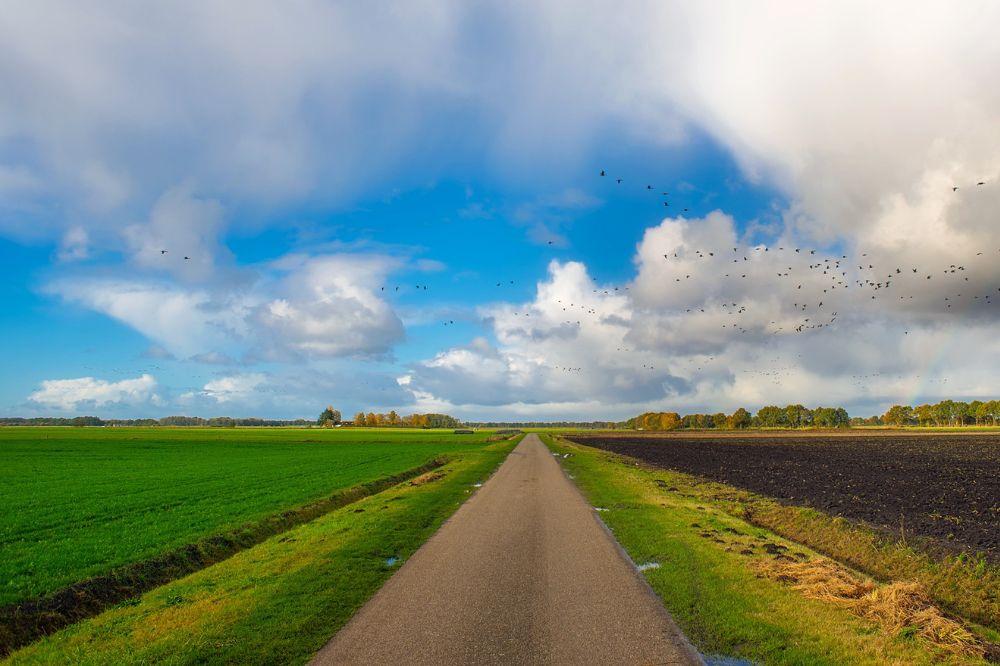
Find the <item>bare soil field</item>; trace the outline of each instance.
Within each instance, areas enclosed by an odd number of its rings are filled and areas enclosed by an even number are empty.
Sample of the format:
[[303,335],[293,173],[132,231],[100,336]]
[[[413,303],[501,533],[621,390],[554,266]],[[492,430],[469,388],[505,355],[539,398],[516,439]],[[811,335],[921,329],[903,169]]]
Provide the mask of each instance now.
[[835,433],[755,433],[751,435],[695,433],[618,436],[609,434],[571,435],[572,441],[640,459],[650,464],[723,482],[786,502],[861,521],[909,537],[923,537],[948,547],[984,553],[990,560],[1000,561],[1000,434],[922,434],[847,432]]

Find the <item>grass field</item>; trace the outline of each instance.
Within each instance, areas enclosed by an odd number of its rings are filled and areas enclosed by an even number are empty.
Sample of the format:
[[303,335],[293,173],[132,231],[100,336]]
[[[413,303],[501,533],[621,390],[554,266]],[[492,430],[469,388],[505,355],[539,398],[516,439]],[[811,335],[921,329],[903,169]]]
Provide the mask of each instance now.
[[518,441],[513,440],[470,447],[423,480],[403,483],[294,528],[226,560],[123,603],[91,619],[84,620],[12,654],[4,664],[304,664],[474,491],[474,485],[486,479]]
[[0,436],[0,606],[43,595],[86,578],[305,503],[344,488],[420,466],[434,458],[481,448],[489,434],[455,435],[450,431],[399,430],[207,429],[2,428]]
[[[983,664],[982,651],[990,651],[1000,635],[988,628],[966,624],[974,633],[968,650],[937,647],[919,635],[920,627],[908,624],[894,629],[852,613],[846,605],[808,597],[788,583],[763,576],[760,568],[776,564],[806,564],[830,562],[816,550],[780,536],[770,529],[748,522],[732,505],[751,496],[744,491],[669,470],[647,468],[611,453],[546,435],[545,439],[572,477],[635,562],[659,565],[645,570],[644,575],[689,638],[706,654],[737,657],[758,663],[795,665],[817,664]],[[858,572],[840,566],[842,573],[864,579]],[[994,593],[986,582],[982,592]]]

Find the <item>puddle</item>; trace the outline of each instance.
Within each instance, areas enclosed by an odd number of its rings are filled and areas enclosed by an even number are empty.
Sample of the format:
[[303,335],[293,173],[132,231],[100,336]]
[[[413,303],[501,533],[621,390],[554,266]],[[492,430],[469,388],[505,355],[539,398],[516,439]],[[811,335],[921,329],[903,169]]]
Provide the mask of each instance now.
[[400,562],[400,558],[395,556],[391,556],[385,560],[385,565],[388,567],[393,567]]
[[481,483],[477,483],[473,484],[473,487],[478,488],[482,487],[483,485],[483,483],[479,482]]
[[707,666],[756,666],[754,663],[740,658],[715,655],[701,655]]

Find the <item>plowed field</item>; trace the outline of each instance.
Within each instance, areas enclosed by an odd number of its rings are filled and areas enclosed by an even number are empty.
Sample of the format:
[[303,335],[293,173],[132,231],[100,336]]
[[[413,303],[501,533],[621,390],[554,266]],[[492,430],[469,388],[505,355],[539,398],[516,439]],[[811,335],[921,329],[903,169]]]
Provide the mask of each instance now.
[[594,435],[572,436],[573,441],[641,459],[651,464],[719,481],[790,503],[812,507],[831,515],[840,515],[894,531],[930,538],[940,543],[986,553],[992,560],[1000,560],[1000,435],[951,435],[845,434],[830,435],[768,434],[746,436],[732,435],[654,435],[620,436]]

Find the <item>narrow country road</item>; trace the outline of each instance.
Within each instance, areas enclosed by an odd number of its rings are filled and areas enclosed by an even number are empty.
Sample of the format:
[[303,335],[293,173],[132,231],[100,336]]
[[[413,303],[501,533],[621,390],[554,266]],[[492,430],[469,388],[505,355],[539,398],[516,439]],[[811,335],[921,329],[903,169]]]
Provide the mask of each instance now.
[[680,633],[661,604],[536,435],[530,434],[519,444],[489,481],[392,577],[358,614],[314,657],[313,665],[477,664],[701,664],[701,660]]

